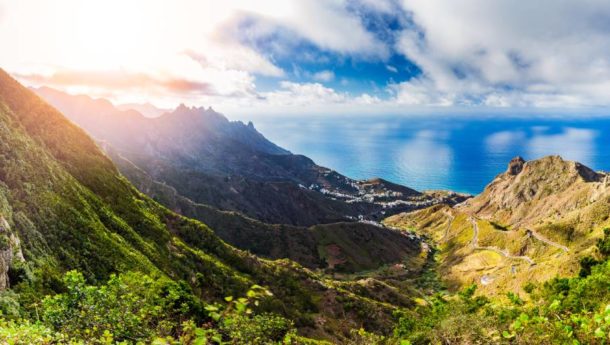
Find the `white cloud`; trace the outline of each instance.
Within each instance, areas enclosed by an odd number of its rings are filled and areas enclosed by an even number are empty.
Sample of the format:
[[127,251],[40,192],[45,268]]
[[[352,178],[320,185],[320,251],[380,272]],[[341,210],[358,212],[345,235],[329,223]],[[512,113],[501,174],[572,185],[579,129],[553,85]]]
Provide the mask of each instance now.
[[208,42],[203,49],[198,52],[193,50],[186,51],[185,54],[200,63],[203,67],[221,70],[235,70],[248,72],[266,76],[281,77],[285,74],[283,70],[272,63],[260,54],[252,49],[235,43]]
[[286,81],[280,83],[282,90],[271,92],[263,94],[270,103],[278,105],[304,105],[341,103],[346,101],[347,97],[345,94],[337,93],[334,89],[326,87],[319,83],[297,83]]
[[394,73],[398,73],[398,69],[394,66],[390,65],[386,65],[386,69],[391,72]]
[[[292,43],[302,40],[312,43],[321,49],[347,55],[351,55],[367,59],[382,59],[388,57],[390,53],[390,47],[384,42],[377,39],[374,34],[367,30],[358,16],[347,9],[350,0],[299,0],[283,1],[279,9],[269,9],[278,1],[264,0],[259,2],[245,1],[234,1],[230,2],[234,7],[233,15],[217,27],[217,34],[226,37],[226,31],[230,31],[232,35],[237,37],[258,38],[278,34],[286,39],[286,42],[272,43],[273,49],[280,53],[291,53],[285,50],[293,48]],[[244,21],[248,23],[247,29],[239,28],[238,24]],[[259,3],[267,5],[258,7]]]
[[491,106],[578,107],[585,106],[608,105],[608,93],[610,72],[610,2],[598,0],[579,2],[547,0],[523,3],[506,0],[495,1],[471,0],[462,2],[448,1],[404,0],[402,4],[404,9],[410,12],[418,30],[406,29],[402,34],[396,48],[423,69],[423,75],[412,82],[419,89],[426,83],[427,97],[418,97],[421,102],[452,98],[454,104],[476,103]]
[[319,72],[313,74],[312,78],[317,81],[324,82],[329,82],[335,79],[335,73],[329,70],[324,70]]
[[364,93],[359,96],[354,98],[353,103],[357,104],[366,105],[370,105],[381,104],[383,101],[379,98],[375,96],[372,96],[366,93]]
[[366,57],[386,57],[389,53],[388,47],[382,42],[376,39],[373,34],[366,30],[358,18],[346,10],[347,0],[296,0],[292,2],[295,6],[293,15],[281,20],[284,25],[293,29],[302,36],[311,41],[320,47],[343,53],[354,54],[360,54]]
[[519,130],[517,131],[504,131],[496,132],[488,136],[485,140],[485,145],[486,149],[490,152],[503,152],[507,151],[512,147],[516,146],[521,145],[526,141],[527,137],[524,131]]
[[[238,0],[211,1],[177,0],[172,7],[162,0],[150,0],[144,5],[135,1],[108,0],[102,1],[59,0],[51,2],[35,0],[0,0],[0,39],[4,48],[0,58],[0,66],[28,81],[64,74],[109,75],[121,80],[150,80],[146,85],[110,88],[102,82],[97,85],[61,84],[64,89],[73,88],[124,103],[154,101],[166,107],[178,103],[235,105],[230,109],[245,106],[303,105],[309,102],[346,109],[397,110],[443,107],[472,109],[476,106],[499,108],[601,108],[610,106],[610,4],[605,0],[564,1],[546,0],[524,3],[507,0],[432,1],[428,0],[323,0],[260,1]],[[391,99],[380,99],[378,90],[352,95],[321,85],[336,80],[343,91],[364,84],[363,77],[332,72],[333,66],[318,67],[318,73],[309,72],[306,66],[285,67],[275,55],[301,53],[304,60],[321,65],[333,59],[295,50],[305,40],[345,63],[351,58],[385,63],[387,71],[398,73],[404,68],[388,58],[396,51],[415,63],[423,72],[415,78],[401,82],[389,82],[386,87]],[[257,87],[257,76],[288,79],[291,74],[299,80],[310,79],[312,83],[281,83],[279,90],[262,92]],[[367,29],[367,19],[396,16],[403,25],[408,18],[413,20],[398,33],[388,28]],[[269,49],[260,49],[253,43],[262,37]]]
[[389,90],[395,94],[394,102],[401,105],[418,105],[449,106],[454,105],[455,95],[453,94],[438,91],[433,81],[429,79],[421,78],[417,78],[409,81],[396,84],[389,85]]
[[578,128],[568,127],[562,130],[562,132],[555,134],[537,134],[527,142],[528,156],[532,158],[538,158],[543,156],[561,153],[563,158],[580,162],[591,166],[593,154],[595,150],[594,140],[598,133],[594,130]]

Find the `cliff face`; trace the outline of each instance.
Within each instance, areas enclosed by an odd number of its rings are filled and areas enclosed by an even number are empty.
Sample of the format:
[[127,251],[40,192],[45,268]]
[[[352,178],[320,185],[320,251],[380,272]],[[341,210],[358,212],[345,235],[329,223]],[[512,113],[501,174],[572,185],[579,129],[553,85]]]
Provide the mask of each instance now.
[[9,224],[4,217],[0,216],[0,291],[10,287],[10,283],[9,272],[15,263],[25,261],[21,250],[19,238],[12,232]]
[[20,240],[15,231],[13,231],[8,220],[12,220],[13,212],[7,197],[8,188],[0,181],[0,291],[9,288],[11,285],[10,273],[15,270],[15,266],[25,261],[21,248]]

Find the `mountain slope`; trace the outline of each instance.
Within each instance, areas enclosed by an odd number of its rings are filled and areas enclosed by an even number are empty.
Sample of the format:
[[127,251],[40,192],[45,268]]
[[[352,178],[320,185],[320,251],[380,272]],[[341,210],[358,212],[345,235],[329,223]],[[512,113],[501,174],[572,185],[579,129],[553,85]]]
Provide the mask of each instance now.
[[[392,324],[391,315],[394,307],[380,300],[361,297],[317,276],[289,261],[266,261],[227,245],[202,223],[180,216],[168,210],[135,189],[116,169],[112,163],[82,130],[65,119],[61,114],[0,70],[0,200],[2,244],[1,273],[6,284],[24,298],[24,305],[31,305],[32,299],[62,288],[59,276],[68,269],[78,269],[92,282],[106,280],[111,273],[128,271],[155,272],[188,283],[198,297],[207,300],[216,300],[228,295],[241,295],[254,283],[268,286],[275,295],[274,302],[263,307],[294,319],[301,332],[331,339],[343,339],[350,328],[363,326],[380,332],[388,332]],[[346,320],[338,324],[338,314]],[[376,315],[372,320],[364,315]]]
[[441,272],[451,287],[457,287],[475,282],[480,284],[485,292],[494,293],[508,289],[519,292],[527,282],[545,281],[557,275],[572,275],[578,272],[580,260],[586,256],[596,256],[595,245],[598,239],[603,237],[603,228],[610,224],[610,180],[607,174],[594,171],[577,162],[565,161],[557,156],[551,156],[527,162],[518,157],[511,161],[506,172],[499,175],[489,184],[481,194],[454,207],[439,206],[390,217],[383,222],[394,227],[414,229],[434,240],[441,250]]
[[[120,111],[104,100],[94,100],[85,96],[73,96],[47,88],[40,88],[37,92],[101,142],[108,151],[115,151],[114,157],[118,156],[133,163],[157,181],[163,182],[175,188],[179,194],[199,203],[230,211],[236,211],[264,222],[306,226],[344,221],[360,217],[377,221],[384,214],[410,210],[431,204],[463,200],[463,196],[453,195],[436,196],[422,193],[384,181],[355,181],[327,168],[321,167],[305,156],[291,154],[269,142],[249,123],[231,122],[211,109],[181,107],[158,118],[148,119],[134,111]],[[120,169],[122,164],[115,160]]]
[[[244,216],[236,212],[220,211],[210,206],[196,203],[178,194],[174,188],[155,181],[143,171],[132,164],[117,157],[112,158],[122,167],[122,171],[134,184],[140,190],[171,209],[188,217],[203,221],[212,228],[219,237],[237,247],[251,252],[257,255],[273,259],[288,258],[310,268],[328,269],[333,272],[352,272],[376,269],[384,265],[402,262],[421,255],[421,244],[419,240],[402,232],[380,227],[373,224],[361,222],[321,224],[307,228],[289,225],[268,224]],[[417,267],[410,266],[413,271],[418,271]]]
[[487,186],[482,194],[466,202],[463,206],[463,211],[476,214],[480,217],[485,218],[492,216],[499,221],[508,225],[534,225],[544,219],[554,216],[558,217],[597,201],[608,193],[608,189],[610,185],[610,177],[605,174],[596,172],[578,162],[564,161],[560,156],[550,156],[543,159],[527,162],[518,156],[510,162],[507,172],[499,175]]

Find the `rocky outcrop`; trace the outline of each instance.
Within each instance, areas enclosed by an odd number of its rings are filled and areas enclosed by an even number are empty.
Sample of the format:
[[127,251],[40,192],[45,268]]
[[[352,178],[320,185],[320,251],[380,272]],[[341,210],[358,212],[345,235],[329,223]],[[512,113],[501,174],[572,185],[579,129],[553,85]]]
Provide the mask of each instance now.
[[20,242],[17,236],[11,232],[10,225],[4,217],[0,216],[0,291],[4,290],[10,287],[9,274],[9,270],[14,262],[15,261],[25,261],[20,247]]
[[522,157],[518,156],[514,158],[509,162],[509,163],[507,171],[507,174],[511,175],[515,175],[519,174],[522,170],[525,163],[525,161]]

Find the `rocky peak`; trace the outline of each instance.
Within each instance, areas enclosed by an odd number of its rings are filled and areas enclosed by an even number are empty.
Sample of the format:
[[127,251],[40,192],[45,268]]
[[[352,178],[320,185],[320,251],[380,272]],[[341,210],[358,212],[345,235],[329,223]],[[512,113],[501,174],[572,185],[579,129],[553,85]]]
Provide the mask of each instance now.
[[586,182],[598,182],[603,179],[604,175],[596,172],[588,167],[578,162],[565,160],[559,155],[551,155],[525,163],[529,175],[540,175],[544,177],[542,180],[550,181],[561,177],[567,181],[574,181],[574,179],[580,179]]
[[575,168],[579,175],[587,182],[598,182],[600,181],[605,177],[601,174],[599,174],[588,167],[577,162],[575,162]]
[[526,162],[522,157],[518,156],[517,156],[510,161],[508,165],[507,173],[511,175],[517,175],[522,171],[523,167]]
[[492,217],[508,224],[533,224],[547,217],[572,211],[599,199],[601,195],[610,195],[610,189],[602,183],[607,176],[602,173],[598,173],[580,163],[566,160],[559,156],[555,155],[527,161],[520,157],[516,157],[510,161],[507,171],[500,175],[489,184],[481,194],[470,200],[464,206],[472,213],[484,218]]

